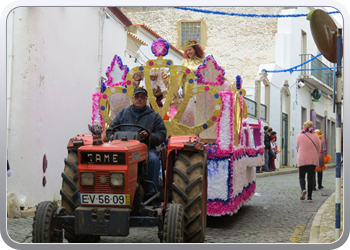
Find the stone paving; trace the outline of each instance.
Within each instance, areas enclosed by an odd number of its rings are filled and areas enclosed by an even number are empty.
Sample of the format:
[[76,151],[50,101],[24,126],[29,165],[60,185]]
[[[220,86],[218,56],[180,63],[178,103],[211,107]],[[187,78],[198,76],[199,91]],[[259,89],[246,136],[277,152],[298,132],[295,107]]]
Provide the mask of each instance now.
[[[293,235],[300,235],[299,243],[309,243],[311,232],[315,232],[312,226],[315,216],[321,216],[320,225],[320,229],[316,234],[317,239],[323,243],[334,243],[334,200],[332,204],[332,195],[335,190],[335,168],[329,168],[324,172],[323,189],[314,191],[313,196],[314,202],[301,201],[299,198],[300,193],[297,169],[287,168],[276,172],[257,174],[257,187],[255,195],[235,214],[231,216],[213,217],[208,217],[208,219],[205,243],[290,243],[299,237],[292,238]],[[157,228],[130,228],[130,233],[128,237],[101,237],[101,243],[160,243],[157,234]],[[7,219],[7,228],[9,236],[13,241],[20,243],[31,243],[32,216],[26,216],[19,219]],[[323,208],[322,214],[318,214],[321,207]],[[303,228],[296,234],[297,228]]]

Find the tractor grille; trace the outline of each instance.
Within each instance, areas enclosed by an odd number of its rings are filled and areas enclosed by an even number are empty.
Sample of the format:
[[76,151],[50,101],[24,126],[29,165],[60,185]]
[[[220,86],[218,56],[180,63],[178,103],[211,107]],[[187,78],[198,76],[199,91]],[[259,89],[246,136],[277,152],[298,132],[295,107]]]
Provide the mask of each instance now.
[[[91,187],[81,187],[81,193],[125,193],[125,187],[111,187],[110,184],[110,179],[109,172],[102,172],[96,171],[95,174],[95,186]],[[107,180],[106,183],[101,183],[100,181],[100,177],[104,178],[102,176],[106,177]]]

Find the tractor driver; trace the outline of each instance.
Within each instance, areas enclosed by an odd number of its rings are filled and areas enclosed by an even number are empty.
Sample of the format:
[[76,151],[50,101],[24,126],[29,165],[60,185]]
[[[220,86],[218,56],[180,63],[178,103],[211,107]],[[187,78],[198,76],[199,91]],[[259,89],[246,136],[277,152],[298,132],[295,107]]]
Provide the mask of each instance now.
[[[122,124],[132,124],[139,125],[147,129],[151,132],[151,140],[150,144],[149,155],[148,178],[158,187],[160,166],[159,155],[158,151],[155,148],[165,141],[167,132],[165,125],[161,116],[146,104],[148,95],[146,89],[139,87],[134,90],[132,101],[133,104],[128,107],[121,110],[116,116],[106,131],[106,135],[110,142],[113,138],[112,130],[116,126]],[[143,129],[139,134],[143,142],[148,146],[149,144],[149,139],[146,132]],[[140,129],[137,127],[129,127],[125,126],[118,129],[121,131],[136,131]],[[148,189],[149,195],[154,195],[156,191],[153,185],[149,185]],[[152,130],[150,130],[152,126]]]

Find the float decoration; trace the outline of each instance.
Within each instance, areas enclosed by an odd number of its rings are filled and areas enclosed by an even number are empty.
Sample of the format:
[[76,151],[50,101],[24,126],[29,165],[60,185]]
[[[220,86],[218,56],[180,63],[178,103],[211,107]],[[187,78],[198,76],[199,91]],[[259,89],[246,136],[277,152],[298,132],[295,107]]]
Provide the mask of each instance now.
[[[122,59],[118,55],[114,55],[110,65],[106,71],[107,80],[101,83],[101,90],[103,93],[97,96],[97,93],[93,94],[93,108],[92,124],[99,123],[103,129],[103,134],[109,125],[112,121],[116,114],[118,112],[123,108],[130,105],[132,94],[130,95],[131,87],[129,92],[128,92],[126,80],[126,75],[128,74],[129,70],[128,66],[122,64]],[[126,99],[124,95],[121,96],[117,94],[126,94],[130,97]],[[97,104],[97,98],[99,99]]]
[[[150,105],[163,117],[173,108],[172,98],[178,90],[177,75],[181,73],[187,76],[186,89],[184,98],[169,120],[164,121],[168,132],[167,136],[180,135],[199,134],[216,124],[217,129],[215,142],[206,143],[208,168],[208,195],[207,214],[213,216],[231,215],[237,212],[241,206],[249,200],[255,192],[256,184],[255,167],[264,165],[263,123],[260,119],[258,125],[247,122],[247,109],[244,99],[245,91],[242,87],[242,80],[240,76],[236,76],[236,82],[232,86],[231,91],[219,91],[215,88],[223,84],[224,69],[218,66],[212,55],[207,57],[204,63],[194,72],[182,65],[174,65],[172,60],[162,58],[169,52],[168,44],[165,40],[159,39],[152,43],[152,51],[158,58],[148,60],[145,65],[134,67],[125,74],[121,84],[117,86],[111,86],[112,82],[108,81],[109,87],[102,93],[95,94],[93,98],[93,123],[101,122],[105,132],[114,117],[110,115],[111,105],[115,105],[109,102],[110,97],[116,93],[126,96],[130,101],[133,94],[134,87],[132,83],[134,75],[140,72],[144,74],[145,87],[148,92]],[[195,107],[204,106],[200,94],[213,98],[213,112],[207,116],[211,117],[203,122],[190,127],[179,122],[190,101],[196,99]],[[153,94],[150,78],[150,69],[155,68],[165,68],[169,69],[170,75],[167,95],[162,108],[158,107],[155,96]],[[115,58],[114,65],[118,63],[122,61]],[[112,79],[111,72],[112,66],[107,70]],[[99,99],[99,109],[97,104]]]
[[162,56],[164,57],[165,56],[168,54],[169,48],[170,47],[168,42],[163,39],[159,38],[158,39],[158,40],[153,41],[152,45],[151,46],[152,53],[157,57]]
[[[196,77],[198,78],[196,80],[197,84],[209,85],[214,86],[223,85],[224,81],[223,78],[225,74],[225,72],[223,68],[219,66],[212,55],[208,55],[203,62],[203,64],[199,66],[195,72]],[[214,79],[212,80],[206,80],[208,79]]]
[[[128,66],[124,65],[123,66],[122,59],[117,55],[115,55],[111,63],[106,72],[107,79],[106,84],[107,89],[109,87],[122,85],[125,86],[125,79],[127,74],[129,70]],[[117,64],[117,68],[116,66]]]

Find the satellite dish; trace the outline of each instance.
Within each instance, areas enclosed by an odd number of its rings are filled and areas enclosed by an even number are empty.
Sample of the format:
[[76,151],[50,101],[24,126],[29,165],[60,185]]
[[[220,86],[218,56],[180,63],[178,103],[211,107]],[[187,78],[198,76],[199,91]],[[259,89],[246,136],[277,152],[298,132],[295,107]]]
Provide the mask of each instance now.
[[[329,61],[333,63],[337,63],[337,27],[332,18],[324,11],[320,9],[312,10],[308,15],[306,19],[310,21],[310,26],[313,38],[319,50],[325,58]],[[343,44],[342,46],[342,55],[343,53]]]

